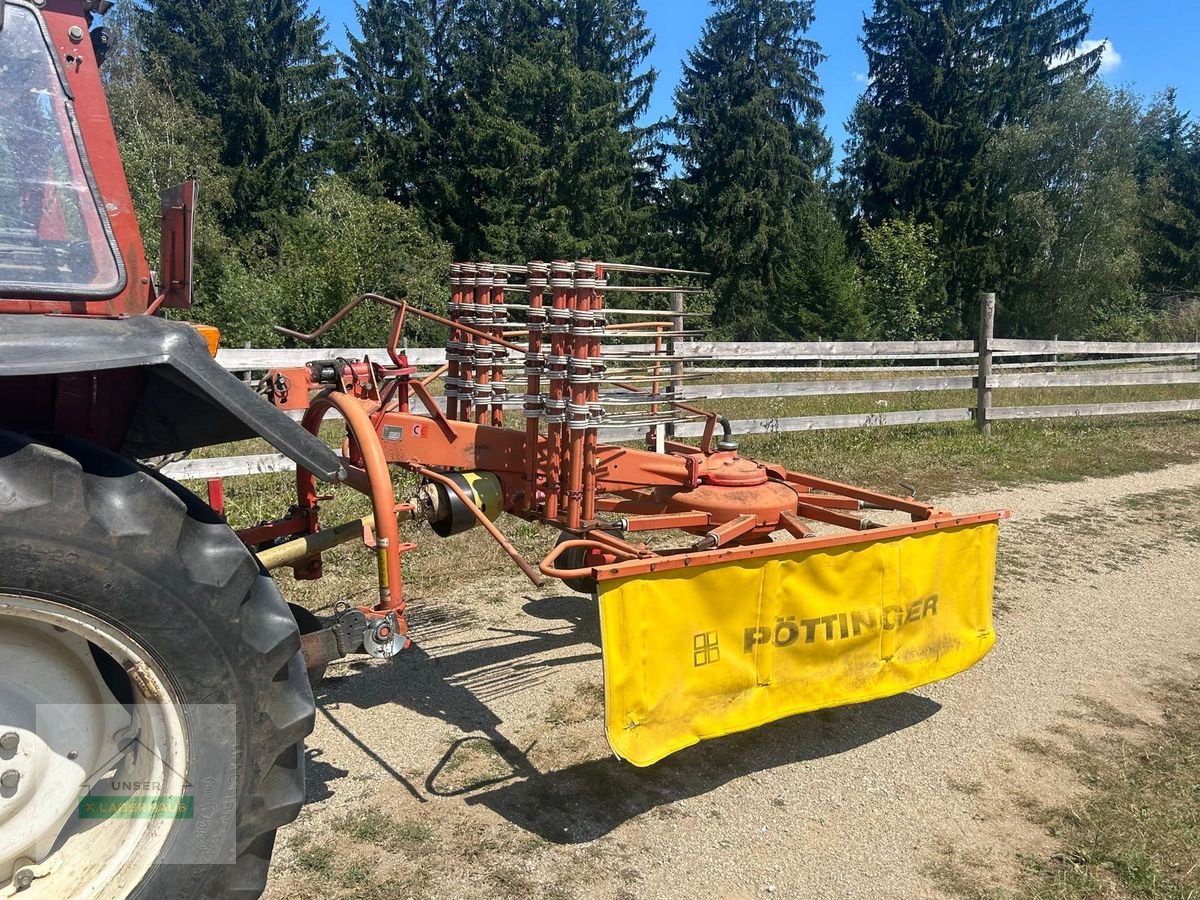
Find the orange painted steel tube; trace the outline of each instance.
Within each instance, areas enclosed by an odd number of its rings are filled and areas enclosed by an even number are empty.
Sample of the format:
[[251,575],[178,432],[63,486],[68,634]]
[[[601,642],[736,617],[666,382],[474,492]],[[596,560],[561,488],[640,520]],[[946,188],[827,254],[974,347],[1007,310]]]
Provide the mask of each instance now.
[[[411,305],[406,301],[402,301],[373,293],[364,293],[349,303],[313,332],[309,333],[300,332],[278,325],[271,326],[274,332],[308,343],[313,343],[327,332],[358,306],[368,300],[401,310],[418,317],[451,328],[456,324],[451,320]],[[465,334],[469,334],[486,343],[494,342],[513,351],[523,353],[526,348],[459,322],[459,327]]]
[[576,277],[569,304],[572,312],[571,331],[571,359],[569,365],[570,402],[565,427],[568,438],[568,480],[566,498],[567,526],[572,529],[580,527],[582,515],[583,488],[586,434],[589,418],[588,403],[591,372],[590,340],[591,300],[594,293],[595,271],[594,263],[582,262],[576,264]]
[[[480,343],[494,343],[517,353],[525,353],[527,348],[491,334],[460,323],[459,327],[464,333],[473,335]],[[413,315],[448,327],[452,325],[451,321],[434,313],[429,312],[410,305],[405,302],[387,301],[391,304],[404,307],[408,313]]]
[[528,350],[526,354],[526,394],[524,406],[526,437],[526,474],[527,486],[524,507],[531,513],[537,510],[539,424],[544,411],[544,404],[541,395],[541,365],[542,333],[545,320],[544,307],[544,293],[548,285],[549,267],[543,262],[532,262],[529,266],[528,285],[530,289]]
[[600,406],[600,384],[603,376],[602,347],[602,331],[605,327],[603,287],[605,283],[604,270],[598,265],[595,274],[595,286],[591,294],[590,306],[592,311],[591,334],[588,343],[591,381],[588,386],[587,399],[589,410],[589,426],[585,433],[583,501],[582,518],[590,523],[596,516],[596,495],[598,444],[598,425],[602,410]]
[[[449,364],[444,364],[434,372],[419,381],[422,386],[427,387],[442,376],[447,374],[450,370]],[[450,416],[448,411],[447,417],[453,419],[454,417]],[[449,410],[449,401],[448,408]]]
[[[395,512],[397,504],[392,488],[389,468],[369,414],[360,402],[343,393],[330,390],[316,396],[306,411],[302,421],[303,426],[312,433],[317,434],[325,414],[332,407],[342,415],[362,454],[367,483],[363,485],[361,477],[355,477],[358,470],[347,465],[350,486],[370,495],[376,530],[376,551],[379,564],[379,602],[376,608],[382,611],[395,611],[400,618],[402,633],[408,633],[402,619],[405,606],[399,550],[399,529]],[[298,495],[302,498],[309,496],[315,487],[312,474],[298,467],[297,472]]]
[[706,512],[683,512],[681,513],[669,513],[638,515],[628,519],[625,530],[630,533],[670,529],[692,529],[710,526],[712,516]]
[[[493,363],[491,374],[492,389],[491,424],[496,427],[504,427],[504,403],[507,393],[503,364],[507,351],[498,344],[494,344],[491,348]],[[507,319],[507,311],[505,307],[505,286],[508,280],[508,274],[498,271],[494,274],[492,297],[492,332],[496,337],[503,338]]]
[[402,617],[405,606],[399,548],[399,529],[395,513],[397,503],[393,490],[390,472],[380,440],[369,415],[361,403],[346,394],[335,392],[326,396],[327,402],[341,413],[353,438],[358,445],[369,480],[371,501],[375,518],[376,552],[379,559],[380,587],[380,602],[377,608],[381,611],[394,611]]
[[564,261],[556,261],[552,267],[550,281],[552,304],[549,318],[550,352],[547,368],[549,383],[549,393],[546,403],[546,421],[548,454],[546,474],[546,497],[545,514],[548,519],[557,519],[559,512],[562,475],[562,432],[560,424],[565,414],[565,384],[566,366],[563,360],[566,344],[562,327],[570,324],[567,315],[568,290],[570,286],[570,264]]
[[651,556],[655,555],[644,544],[640,546],[632,544],[623,538],[601,528],[597,528],[587,531],[585,539],[601,545],[625,557]]
[[[475,365],[475,394],[473,398],[474,417],[476,424],[484,425],[489,423],[491,406],[491,383],[492,367],[490,362],[493,352],[492,345],[477,340],[474,345]],[[484,263],[479,265],[475,285],[476,323],[480,331],[489,336],[494,334],[492,327],[491,297],[493,278],[493,271],[490,264]]]
[[804,502],[797,502],[797,513],[812,520],[821,522],[856,531],[872,529],[876,527],[867,520],[834,511],[825,506],[820,506]]
[[816,534],[813,530],[795,514],[788,511],[783,511],[780,517],[780,525],[784,528],[795,538],[806,538]]
[[758,523],[757,515],[745,514],[739,516],[713,528],[706,534],[704,540],[711,542],[711,547],[722,547],[754,530]]
[[[560,556],[569,550],[578,548],[586,550],[595,550],[608,554],[613,554],[613,548],[589,539],[566,540],[555,546],[539,565],[539,571],[545,576],[564,580],[594,577],[597,570],[593,567],[565,570],[555,569],[555,564]],[[631,556],[629,562],[637,558]]]
[[459,356],[463,336],[456,325],[461,314],[461,305],[463,297],[462,275],[463,265],[455,262],[451,267],[450,283],[451,287],[451,305],[449,317],[454,324],[450,331],[446,347],[448,360],[446,371],[447,379],[447,404],[446,413],[449,420],[455,420],[458,416],[458,395],[460,380]]
[[473,392],[475,380],[475,342],[476,332],[471,328],[465,326],[475,325],[475,297],[478,268],[473,264],[463,264],[463,305],[459,315],[461,343],[460,388],[458,414],[458,421],[472,421]]
[[801,473],[787,471],[784,478],[792,487],[838,494],[864,501],[866,503],[908,513],[917,518],[925,518],[933,514],[934,507],[911,498],[900,498],[882,494],[845,484]]
[[455,494],[458,498],[472,513],[479,522],[500,545],[535,586],[542,586],[544,581],[537,570],[526,560],[464,491],[452,480],[432,470],[420,465],[412,465],[412,471],[429,480],[439,483]]
[[[631,559],[597,567],[560,573],[551,570],[546,564],[558,556],[557,552],[551,554],[540,568],[543,573],[558,578],[564,577],[573,578],[595,576],[601,580],[626,577],[664,571],[756,559],[797,552],[863,544],[957,527],[995,522],[1009,517],[1009,511],[995,511],[962,516],[952,516],[852,533],[829,536],[816,536],[794,540],[731,546],[707,551],[686,551],[673,554]],[[556,551],[564,550],[575,542],[567,541],[557,546]]]

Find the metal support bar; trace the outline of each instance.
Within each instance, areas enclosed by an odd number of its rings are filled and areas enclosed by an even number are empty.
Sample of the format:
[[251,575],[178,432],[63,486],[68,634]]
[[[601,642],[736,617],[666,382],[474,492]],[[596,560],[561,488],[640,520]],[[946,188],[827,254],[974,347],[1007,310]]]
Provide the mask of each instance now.
[[260,564],[267,570],[274,570],[297,562],[315,554],[322,553],[341,545],[362,537],[365,529],[374,529],[374,515],[369,515],[360,519],[344,523],[333,528],[324,529],[269,548],[256,554]]
[[985,436],[989,436],[991,431],[990,414],[992,403],[992,390],[990,384],[993,359],[992,341],[994,334],[994,321],[996,306],[996,294],[983,292],[980,296],[980,324],[978,350],[979,362],[977,377],[977,403],[975,418],[978,431]]

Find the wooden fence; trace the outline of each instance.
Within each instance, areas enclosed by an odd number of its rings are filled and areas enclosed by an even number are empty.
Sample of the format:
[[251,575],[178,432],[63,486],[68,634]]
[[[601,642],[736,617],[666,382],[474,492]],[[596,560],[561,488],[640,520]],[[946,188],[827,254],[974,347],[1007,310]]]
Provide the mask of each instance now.
[[[991,393],[995,389],[1107,387],[1200,384],[1200,343],[1134,343],[995,339],[992,334],[995,299],[986,294],[981,305],[980,337],[978,341],[678,343],[675,357],[704,365],[707,373],[805,372],[821,376],[871,375],[757,383],[699,384],[680,388],[678,397],[688,401],[956,391],[976,391],[975,405],[956,408],[884,411],[852,414],[746,419],[731,422],[735,434],[756,434],[973,421],[986,434],[994,421],[1200,411],[1200,399],[1048,405],[994,406]],[[290,350],[222,349],[216,359],[226,369],[248,377],[267,368],[299,366],[314,358],[387,358],[383,349],[340,348]],[[281,454],[188,460],[164,467],[165,474],[182,479],[212,478],[289,470],[294,465]],[[409,361],[420,367],[437,367],[446,360],[442,349],[409,349]],[[604,430],[606,441],[637,440],[645,434],[645,427]],[[703,422],[676,424],[677,437],[698,437],[703,429]],[[624,351],[653,351],[653,346],[624,345]],[[808,364],[777,367],[765,363]],[[870,361],[876,365],[845,365]]]

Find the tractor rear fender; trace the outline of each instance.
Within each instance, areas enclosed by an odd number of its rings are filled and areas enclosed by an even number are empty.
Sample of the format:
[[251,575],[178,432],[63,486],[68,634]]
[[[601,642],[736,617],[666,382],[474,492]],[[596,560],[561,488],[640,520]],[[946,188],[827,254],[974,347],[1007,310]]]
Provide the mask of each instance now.
[[[109,443],[126,456],[141,459],[237,440],[259,437],[324,481],[340,481],[345,474],[335,453],[325,444],[215,363],[202,337],[188,324],[150,317],[110,318],[27,315],[0,316],[0,392],[7,402],[0,403],[0,425],[29,428],[35,419],[27,414],[26,421],[7,422],[6,409],[29,408],[35,401],[20,403],[7,399],[13,388],[47,376],[84,376],[93,380],[91,393],[98,397],[105,382],[131,386],[137,397],[125,397],[129,408],[128,425]],[[88,427],[63,426],[61,409],[55,413],[55,429],[86,434]],[[63,391],[52,391],[56,403]],[[92,409],[88,416],[94,418],[100,413]]]

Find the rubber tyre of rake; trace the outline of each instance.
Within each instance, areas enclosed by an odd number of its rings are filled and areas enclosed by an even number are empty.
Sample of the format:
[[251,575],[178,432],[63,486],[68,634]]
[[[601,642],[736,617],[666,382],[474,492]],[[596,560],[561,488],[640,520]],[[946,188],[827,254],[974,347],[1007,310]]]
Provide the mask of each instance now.
[[[236,796],[232,814],[214,817],[209,827],[222,830],[203,848],[181,836],[182,825],[173,826],[158,860],[129,896],[141,898],[258,897],[264,889],[277,828],[295,819],[304,801],[303,740],[312,730],[316,710],[301,655],[296,622],[275,585],[229,527],[208,506],[174,482],[93,445],[69,438],[49,438],[46,444],[13,432],[0,431],[0,592],[34,595],[89,613],[123,630],[157,661],[178,693],[180,704],[220,704],[234,709],[233,771]],[[205,762],[230,759],[230,736],[191,728],[187,737],[189,773]]]
[[[556,563],[556,567],[564,570],[579,569],[587,566],[586,558],[588,550],[584,548],[574,547],[566,550],[559,558]],[[574,592],[586,595],[594,595],[597,591],[597,583],[595,578],[590,576],[576,578],[563,579],[563,583]],[[578,536],[568,532],[562,532],[556,542],[556,546],[570,540],[577,540]],[[602,529],[617,537],[623,537],[623,533],[619,528],[611,527]]]

